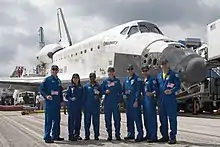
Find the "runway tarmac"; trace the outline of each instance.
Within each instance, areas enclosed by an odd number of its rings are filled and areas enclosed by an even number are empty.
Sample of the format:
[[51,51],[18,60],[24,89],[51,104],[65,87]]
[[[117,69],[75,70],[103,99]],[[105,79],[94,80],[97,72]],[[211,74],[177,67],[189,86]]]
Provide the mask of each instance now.
[[[178,132],[177,139],[178,143],[175,145],[170,145],[162,143],[145,143],[147,142],[136,143],[132,141],[116,141],[114,140],[110,142],[106,141],[107,135],[105,127],[104,119],[104,115],[101,115],[101,119],[100,140],[96,141],[93,140],[93,129],[91,126],[91,135],[90,137],[92,140],[88,141],[83,141],[71,142],[67,141],[68,137],[67,126],[67,116],[62,113],[61,130],[61,137],[65,137],[65,141],[60,142],[56,142],[53,144],[45,144],[43,140],[43,133],[44,117],[43,113],[34,114],[28,115],[21,115],[21,112],[0,112],[0,147],[45,147],[49,146],[54,147],[75,147],[79,146],[88,147],[98,146],[105,147],[149,147],[153,146],[158,147],[164,147],[168,146],[183,147],[220,147],[220,119],[206,118],[201,118],[178,116]],[[126,121],[125,114],[122,114],[121,130],[122,136],[121,134],[122,139],[126,134]],[[84,139],[84,126],[82,121],[81,135]],[[158,136],[161,137],[159,131],[158,132]]]

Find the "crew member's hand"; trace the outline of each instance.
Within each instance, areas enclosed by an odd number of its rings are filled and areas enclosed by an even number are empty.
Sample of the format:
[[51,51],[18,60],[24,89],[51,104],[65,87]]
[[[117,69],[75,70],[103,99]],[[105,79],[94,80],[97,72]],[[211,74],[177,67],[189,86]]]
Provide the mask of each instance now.
[[133,107],[137,108],[138,106],[138,101],[135,101],[133,105]]
[[110,92],[110,90],[106,90],[106,94],[109,94]]
[[49,95],[46,97],[48,100],[52,100],[52,97],[53,96]]
[[164,93],[169,95],[170,94],[173,92],[169,89],[167,90],[165,90]]
[[152,92],[148,92],[145,94],[149,97],[152,97],[153,95],[153,93]]

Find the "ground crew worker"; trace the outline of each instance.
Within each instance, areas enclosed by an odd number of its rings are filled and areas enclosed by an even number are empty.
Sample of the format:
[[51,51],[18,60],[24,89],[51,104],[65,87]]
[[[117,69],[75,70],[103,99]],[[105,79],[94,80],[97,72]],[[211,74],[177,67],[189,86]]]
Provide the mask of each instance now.
[[104,80],[101,86],[102,88],[102,94],[105,96],[104,101],[104,105],[105,123],[107,129],[108,135],[107,141],[108,140],[112,140],[112,123],[111,117],[112,119],[112,112],[113,114],[115,130],[115,134],[116,140],[121,140],[120,133],[120,123],[121,119],[120,114],[119,107],[122,100],[122,87],[119,79],[115,77],[115,70],[113,67],[109,67],[108,70],[108,78]]
[[[60,133],[60,116],[61,102],[63,101],[62,92],[62,88],[60,79],[57,76],[57,74],[59,70],[57,65],[53,65],[51,68],[51,76],[48,76],[41,85],[40,87],[40,91],[41,95],[45,98],[44,108],[45,106],[45,118],[44,135],[44,139],[46,143],[52,143],[55,141],[53,140],[60,141],[65,139],[59,137]],[[50,135],[51,129],[52,127],[52,138]],[[52,120],[53,122],[53,127],[52,124]]]
[[156,93],[156,83],[155,79],[152,78],[149,74],[149,68],[148,66],[144,66],[141,68],[142,72],[144,78],[142,88],[142,94],[143,98],[142,100],[144,115],[144,120],[145,128],[147,132],[147,134],[145,138],[146,141],[150,143],[152,142],[156,142],[157,140],[157,121],[156,106],[156,102],[154,98],[154,96]]
[[136,127],[138,131],[138,134],[135,140],[137,142],[139,142],[143,140],[143,129],[141,113],[141,99],[140,101],[141,89],[142,81],[134,72],[134,70],[133,65],[129,65],[127,69],[127,71],[129,74],[129,76],[125,78],[125,80],[123,86],[123,93],[125,98],[126,96],[126,108],[127,126],[127,131],[128,133],[126,137],[124,138],[125,140],[134,139],[135,137],[134,122],[136,123]]
[[72,76],[71,83],[72,84],[68,87],[67,92],[66,98],[68,101],[67,107],[68,111],[68,126],[69,140],[71,141],[75,141],[80,140],[79,138],[81,125],[82,109],[83,90],[83,87],[80,82],[80,78],[78,74],[76,73],[75,72]]
[[[161,68],[162,66],[162,72],[157,75],[158,91],[158,95],[159,99],[158,102],[159,112],[159,116],[161,124],[160,131],[162,135],[162,138],[157,141],[162,142],[167,142],[167,140],[169,144],[174,144],[176,143],[177,125],[177,102],[175,93],[179,90],[180,90],[180,81],[177,73],[176,73],[169,68],[169,65],[167,60],[163,58]],[[170,133],[170,137],[169,139],[168,132],[168,118],[169,116],[170,127],[171,131]]]
[[92,121],[93,125],[94,133],[95,140],[99,140],[100,119],[100,103],[101,93],[101,89],[100,85],[96,82],[96,74],[94,73],[90,73],[89,75],[90,81],[84,86],[83,97],[83,101],[84,119],[85,136],[85,140],[90,140],[90,132],[91,118],[92,116]]

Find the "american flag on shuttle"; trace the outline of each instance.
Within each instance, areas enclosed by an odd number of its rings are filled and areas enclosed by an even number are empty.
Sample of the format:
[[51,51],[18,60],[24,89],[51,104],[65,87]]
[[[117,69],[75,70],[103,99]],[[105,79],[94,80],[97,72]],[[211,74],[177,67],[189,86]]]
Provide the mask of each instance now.
[[108,85],[108,87],[115,86],[115,83],[113,82],[109,82]]
[[171,83],[168,83],[167,86],[169,88],[173,88],[175,84]]

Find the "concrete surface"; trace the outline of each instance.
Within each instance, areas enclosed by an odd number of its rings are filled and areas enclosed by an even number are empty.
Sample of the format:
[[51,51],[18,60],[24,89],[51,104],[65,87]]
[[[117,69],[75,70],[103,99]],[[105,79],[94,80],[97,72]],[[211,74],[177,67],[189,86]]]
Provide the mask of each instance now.
[[[62,113],[61,132],[61,137],[63,137],[67,140],[60,142],[56,142],[53,144],[45,144],[43,140],[43,133],[44,115],[41,113],[21,116],[21,112],[0,112],[0,147],[43,147],[47,146],[56,147],[68,147],[72,146],[76,147],[79,146],[88,147],[92,146],[113,147],[117,146],[118,147],[145,147],[149,146],[162,147],[170,146],[187,147],[197,146],[210,147],[220,147],[220,120],[211,118],[203,118],[187,117],[179,116],[178,119],[178,137],[177,135],[178,144],[174,145],[162,144],[156,143],[150,144],[145,142],[137,143],[130,141],[116,141],[114,140],[110,142],[106,141],[107,135],[105,128],[104,119],[103,115],[101,115],[101,127],[100,132],[101,136],[99,141],[89,140],[91,141],[83,141],[71,142],[67,141],[68,137],[67,128],[67,116]],[[121,133],[122,133],[121,137],[123,138],[126,134],[126,123],[125,114],[122,114]],[[82,121],[81,135],[84,139],[84,126]],[[90,138],[93,139],[93,129],[91,126],[91,134]],[[157,136],[161,137],[159,131]]]

